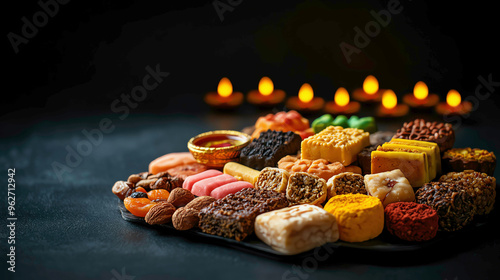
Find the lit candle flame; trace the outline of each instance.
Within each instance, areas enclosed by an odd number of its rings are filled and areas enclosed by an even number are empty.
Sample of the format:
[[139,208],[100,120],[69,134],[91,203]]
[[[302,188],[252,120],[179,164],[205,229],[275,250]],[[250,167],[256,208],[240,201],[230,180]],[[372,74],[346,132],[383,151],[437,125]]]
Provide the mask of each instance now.
[[397,97],[394,91],[392,90],[387,90],[383,93],[382,100],[382,106],[388,109],[393,109],[397,104]]
[[379,89],[379,85],[378,81],[374,76],[370,75],[366,77],[363,83],[363,89],[367,94],[371,95],[376,93]]
[[457,90],[452,89],[452,90],[449,91],[446,98],[447,102],[447,104],[453,107],[457,107],[461,102],[461,96]]
[[218,85],[217,91],[220,96],[223,97],[228,97],[232,94],[233,90],[233,89],[232,85],[230,81],[227,77],[223,77],[220,81]]
[[336,92],[334,98],[334,102],[339,106],[345,106],[349,103],[350,99],[349,95],[346,89],[342,87],[339,87]]
[[416,83],[414,89],[414,95],[416,99],[422,100],[428,97],[428,88],[426,84],[424,82],[420,81]]
[[262,77],[260,81],[258,87],[259,92],[263,95],[266,96],[270,95],[274,90],[274,86],[272,80],[268,77]]
[[312,88],[310,84],[306,83],[304,83],[301,87],[298,94],[299,100],[305,103],[309,103],[314,97],[313,89]]

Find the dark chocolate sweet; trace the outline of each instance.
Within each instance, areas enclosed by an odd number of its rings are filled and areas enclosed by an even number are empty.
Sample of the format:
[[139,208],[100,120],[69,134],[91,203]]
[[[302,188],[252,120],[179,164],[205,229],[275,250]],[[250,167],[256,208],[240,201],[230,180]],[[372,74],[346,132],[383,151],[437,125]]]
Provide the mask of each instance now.
[[460,184],[443,182],[433,182],[431,183],[427,183],[416,191],[416,202],[418,203],[427,205],[436,210],[439,218],[439,229],[446,231],[455,231],[460,229],[469,224],[472,220],[476,212],[476,208],[473,197],[467,192],[467,188]]
[[493,176],[496,165],[496,157],[494,153],[486,150],[474,148],[456,148],[445,151],[442,158],[442,165],[444,172],[460,172],[466,170],[474,170],[480,172],[485,173],[490,176]]
[[478,172],[471,170],[467,170],[463,172],[450,172],[442,176],[439,180],[440,182],[444,182],[460,184],[464,187],[469,195],[473,198],[476,209],[476,215],[484,215],[490,213],[492,210],[495,202],[496,194],[496,180],[495,178],[484,173]]
[[250,188],[246,188],[236,193],[227,195],[227,196],[214,202],[200,211],[199,215],[200,219],[199,226],[202,231],[209,234],[217,235],[241,241],[254,232],[254,223],[257,215],[274,210],[288,207],[289,203],[283,193],[278,193],[274,191],[270,190]]
[[268,130],[261,133],[259,137],[255,139],[241,151],[240,158],[240,163],[249,167],[259,170],[261,170],[266,167],[275,167],[280,159],[287,155],[296,154],[300,148],[302,139],[300,135],[290,131],[286,132]]
[[455,141],[455,136],[454,131],[451,124],[447,123],[431,122],[427,122],[423,119],[416,119],[409,122],[405,122],[402,128],[398,129],[398,130],[394,138],[427,141],[437,143],[439,146],[441,153],[448,149],[452,148]]
[[362,170],[362,175],[371,174],[371,152],[377,150],[378,145],[373,145],[363,149],[357,156],[358,163]]

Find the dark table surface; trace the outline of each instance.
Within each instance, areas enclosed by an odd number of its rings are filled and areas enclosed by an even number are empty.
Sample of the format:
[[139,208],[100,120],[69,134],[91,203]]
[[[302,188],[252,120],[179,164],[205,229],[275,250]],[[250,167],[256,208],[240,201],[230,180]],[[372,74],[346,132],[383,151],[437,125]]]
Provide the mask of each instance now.
[[[1,154],[0,162],[7,179],[7,168],[15,168],[16,190],[15,273],[8,272],[6,263],[9,246],[6,241],[10,233],[3,225],[1,230],[2,274],[10,279],[278,279],[398,278],[421,279],[481,279],[492,278],[500,272],[499,250],[500,236],[498,210],[488,217],[488,222],[483,226],[444,240],[424,249],[407,252],[383,252],[345,248],[321,251],[321,259],[308,255],[297,258],[280,259],[250,251],[244,251],[207,240],[187,237],[180,233],[172,232],[124,221],[118,209],[118,199],[110,192],[114,181],[126,179],[130,174],[147,170],[150,161],[163,154],[187,150],[186,145],[189,138],[199,133],[216,129],[241,129],[254,123],[257,117],[266,113],[247,106],[237,112],[216,112],[204,109],[195,114],[170,113],[166,114],[132,114],[123,120],[114,115],[90,115],[78,117],[69,115],[46,116],[35,122],[11,121],[10,132],[0,140]],[[473,116],[456,125],[456,147],[472,146],[499,152],[498,130],[492,130],[492,123],[497,117],[478,110]],[[81,130],[94,131],[105,117],[112,122],[113,131],[102,134],[102,139],[87,147],[83,143],[87,140]],[[419,115],[413,114],[397,120],[378,120],[380,130],[396,130],[403,122]],[[59,178],[54,170],[54,161],[66,166]],[[0,212],[1,217],[8,217],[7,204],[3,203]],[[2,193],[6,202],[7,184],[6,178]],[[84,152],[78,159],[70,150]],[[427,114],[428,118],[440,120],[438,116]],[[370,110],[364,110],[362,114],[369,114]]]

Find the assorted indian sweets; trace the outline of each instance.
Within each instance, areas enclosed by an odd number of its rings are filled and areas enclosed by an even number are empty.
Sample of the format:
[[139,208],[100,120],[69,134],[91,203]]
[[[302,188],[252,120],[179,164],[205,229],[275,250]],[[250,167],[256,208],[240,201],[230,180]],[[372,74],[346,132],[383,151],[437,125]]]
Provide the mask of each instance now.
[[[378,237],[384,230],[397,238],[410,242],[422,242],[434,238],[438,231],[457,231],[468,225],[475,217],[489,214],[494,206],[496,194],[496,179],[492,177],[496,163],[495,153],[476,148],[453,148],[455,137],[452,125],[418,119],[406,123],[396,132],[376,132],[377,127],[373,118],[363,118],[325,115],[311,123],[295,111],[270,114],[257,120],[251,142],[240,151],[239,162],[228,162],[220,169],[199,163],[189,152],[171,153],[151,161],[148,172],[130,175],[126,181],[117,181],[111,191],[123,201],[125,208],[133,215],[144,218],[151,225],[170,224],[179,231],[194,229],[207,233],[241,241],[253,234],[276,251],[285,254],[298,254],[330,242],[362,242]],[[232,144],[226,141],[220,148],[226,148]]]

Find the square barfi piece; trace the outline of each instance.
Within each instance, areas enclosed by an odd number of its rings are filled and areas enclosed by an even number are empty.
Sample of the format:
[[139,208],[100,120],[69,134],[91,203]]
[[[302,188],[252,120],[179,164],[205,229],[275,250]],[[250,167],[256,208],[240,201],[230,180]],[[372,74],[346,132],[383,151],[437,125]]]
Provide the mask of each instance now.
[[392,138],[389,143],[404,144],[408,146],[417,147],[424,147],[430,149],[431,149],[434,154],[434,156],[428,156],[430,162],[432,157],[435,162],[436,166],[436,176],[440,175],[442,171],[441,164],[441,155],[439,147],[440,146],[436,143],[427,141],[415,140],[404,139]]
[[369,133],[360,129],[350,128],[344,128],[340,126],[330,126],[319,133],[304,139],[301,144],[301,155],[302,159],[316,160],[317,159],[324,159],[330,162],[340,162],[346,167],[356,160],[357,154],[365,147],[370,145]]
[[382,144],[382,147],[388,149],[410,149],[426,153],[428,161],[427,160],[428,165],[429,175],[429,180],[433,180],[437,175],[437,160],[438,158],[440,162],[440,157],[436,157],[435,150],[436,152],[436,150],[429,147],[421,146],[416,146],[409,143],[408,144],[404,143],[396,142],[390,142]]
[[390,149],[379,146],[376,151],[372,151],[371,156],[371,173],[373,174],[400,169],[413,187],[420,187],[429,181],[427,157],[426,153],[410,149]]

